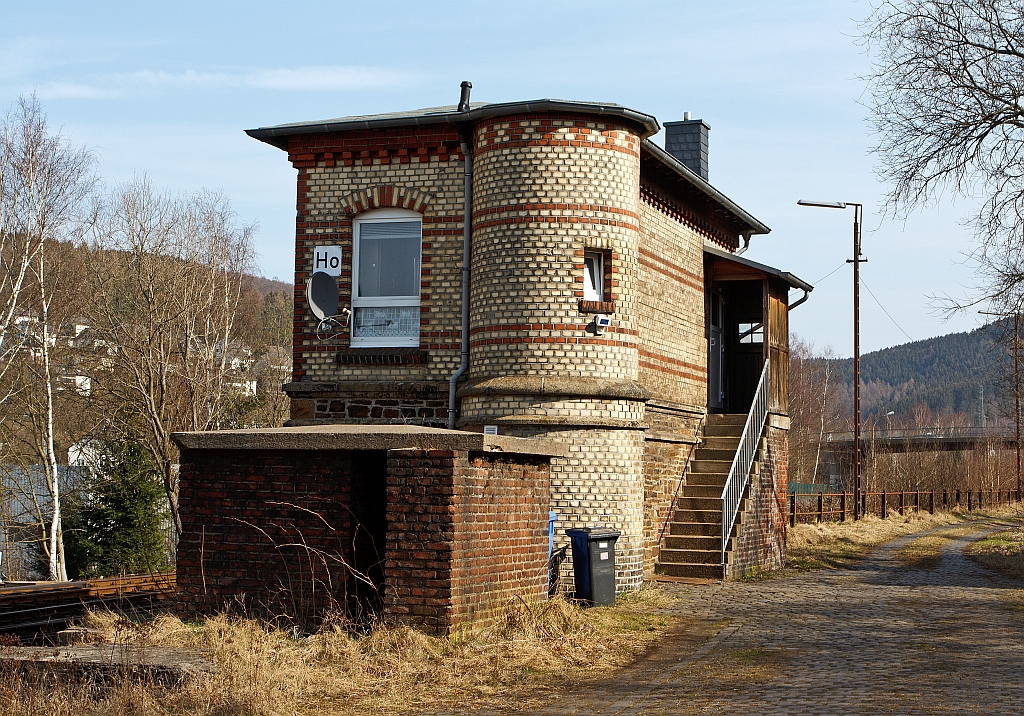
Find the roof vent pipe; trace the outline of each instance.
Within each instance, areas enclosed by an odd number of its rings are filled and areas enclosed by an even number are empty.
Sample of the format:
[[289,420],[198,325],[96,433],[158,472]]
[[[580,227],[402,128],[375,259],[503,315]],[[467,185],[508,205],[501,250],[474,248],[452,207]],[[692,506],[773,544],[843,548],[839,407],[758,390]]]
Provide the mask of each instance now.
[[688,111],[684,113],[683,120],[686,121],[691,121],[692,119],[692,113]]
[[458,112],[465,112],[470,110],[470,95],[472,87],[472,83],[468,81],[463,81],[461,84],[461,94],[458,106]]

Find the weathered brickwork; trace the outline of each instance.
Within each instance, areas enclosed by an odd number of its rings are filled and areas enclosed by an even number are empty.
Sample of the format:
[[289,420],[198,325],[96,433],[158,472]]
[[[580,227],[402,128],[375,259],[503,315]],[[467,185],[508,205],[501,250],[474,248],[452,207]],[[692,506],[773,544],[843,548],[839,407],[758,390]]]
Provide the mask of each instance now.
[[687,469],[695,451],[695,443],[668,442],[648,439],[644,446],[644,514],[643,537],[643,572],[649,575],[653,573],[672,508],[681,487],[686,484]]
[[594,398],[570,398],[562,396],[535,396],[507,395],[494,397],[474,395],[462,398],[461,411],[465,426],[482,426],[488,424],[503,426],[550,424],[575,425],[629,425],[635,427],[641,426],[644,416],[644,403],[639,401],[617,400]]
[[548,587],[548,461],[494,459],[458,451],[391,450],[388,454],[388,529],[385,570],[386,588],[384,600],[386,613],[402,622],[444,634],[488,625],[509,600],[519,596],[530,602],[546,598]]
[[[462,159],[457,131],[442,127],[404,130],[307,135],[291,138],[288,155],[298,170],[297,195],[293,381],[299,383],[361,382],[367,379],[442,382],[455,370],[459,362],[462,237]],[[419,360],[368,360],[367,354],[387,355],[394,352],[350,348],[348,328],[317,332],[318,322],[305,301],[305,283],[312,273],[313,247],[322,243],[342,246],[342,271],[337,280],[341,307],[351,302],[353,219],[364,212],[380,208],[401,208],[421,213],[423,224],[420,345],[424,352]],[[434,425],[433,415],[420,420],[418,415],[414,422]],[[346,397],[344,383],[335,391],[338,398]],[[304,399],[299,385],[293,394],[297,399]]]
[[643,580],[644,523],[643,488],[644,440],[642,430],[573,429],[543,430],[521,427],[507,432],[522,437],[541,437],[568,445],[569,458],[552,458],[550,470],[550,509],[556,513],[555,534],[556,563],[559,567],[558,581],[562,589],[570,592],[574,589],[571,566],[568,556],[569,541],[564,531],[571,528],[605,526],[622,532],[616,546],[617,586],[619,590],[638,588]]
[[[491,455],[449,450],[334,451],[254,450],[183,450],[179,489],[183,528],[177,551],[178,610],[184,614],[209,612],[238,606],[310,619],[339,606],[355,613],[378,612],[389,618],[444,634],[486,626],[509,600],[518,596],[531,601],[546,599],[548,588],[549,459],[520,455]],[[369,577],[378,587],[369,589],[353,572]]]
[[[497,119],[477,127],[474,179],[473,280],[471,291],[471,340],[470,381],[501,375],[556,375],[612,379],[636,379],[635,278],[639,180],[639,138],[625,128],[584,118],[553,115],[525,115]],[[616,310],[611,327],[601,337],[586,333],[590,317],[579,312],[579,299],[583,298],[583,254],[586,249],[610,250],[611,297]]]
[[749,506],[743,520],[730,576],[736,578],[757,567],[768,568],[780,568],[785,565],[786,551],[788,464],[788,431],[770,425],[763,440],[758,473],[752,474],[749,492]]
[[638,289],[639,381],[652,392],[652,401],[679,404],[700,409],[707,405],[707,346],[705,322],[705,285],[702,238],[693,228],[661,211],[645,194],[640,204],[641,226],[639,234]]
[[[365,549],[358,557],[352,553],[356,524],[362,524],[371,534],[382,530],[383,492],[380,488],[385,455],[342,451],[310,452],[294,451],[182,450],[179,489],[179,506],[183,524],[177,550],[178,609],[184,613],[217,611],[240,599],[247,601],[246,607],[273,611],[282,604],[299,617],[338,605],[357,608],[352,599],[359,596],[360,583],[342,566],[347,563],[372,572],[377,560]],[[374,503],[381,507],[378,516],[372,513]],[[328,560],[317,558],[317,554],[332,555]]]

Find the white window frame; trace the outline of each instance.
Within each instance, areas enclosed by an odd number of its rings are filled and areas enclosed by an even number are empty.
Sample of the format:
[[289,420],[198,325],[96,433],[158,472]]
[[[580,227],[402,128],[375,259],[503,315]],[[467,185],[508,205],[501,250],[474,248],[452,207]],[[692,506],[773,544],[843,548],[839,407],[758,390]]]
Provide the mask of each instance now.
[[740,344],[764,344],[765,327],[763,322],[739,322],[737,331]]
[[[582,300],[602,302],[606,299],[604,297],[605,269],[603,252],[597,251],[585,251],[583,268],[584,274],[584,296]],[[587,259],[596,259],[597,272],[595,289],[596,297],[588,297],[587,292],[587,285],[589,277],[589,272],[587,266]]]
[[422,214],[414,211],[399,209],[379,209],[364,213],[353,221],[352,284],[351,300],[353,313],[350,331],[350,346],[355,347],[418,347],[420,343],[419,329],[414,337],[355,337],[355,314],[358,308],[379,307],[416,307],[418,318],[421,299],[420,290],[413,296],[359,297],[360,235],[362,224],[417,220],[420,224],[420,235],[421,239],[420,256],[417,265],[417,289],[421,286],[420,278],[422,263]]

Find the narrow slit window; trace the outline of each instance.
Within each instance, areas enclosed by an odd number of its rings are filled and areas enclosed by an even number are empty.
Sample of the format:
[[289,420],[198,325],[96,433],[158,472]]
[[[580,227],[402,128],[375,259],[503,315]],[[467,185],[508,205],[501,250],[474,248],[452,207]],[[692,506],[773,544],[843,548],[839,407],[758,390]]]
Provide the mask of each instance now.
[[595,301],[600,302],[604,300],[604,264],[603,255],[598,252],[586,252],[584,255],[584,294],[583,299],[587,301]]
[[764,342],[764,323],[738,323],[739,342],[742,344],[755,344]]

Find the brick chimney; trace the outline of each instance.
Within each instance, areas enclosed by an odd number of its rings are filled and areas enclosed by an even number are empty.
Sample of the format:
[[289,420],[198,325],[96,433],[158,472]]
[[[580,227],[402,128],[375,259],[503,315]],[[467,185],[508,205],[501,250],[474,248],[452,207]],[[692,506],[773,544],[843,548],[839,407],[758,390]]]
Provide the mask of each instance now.
[[708,180],[708,138],[711,127],[702,120],[692,120],[690,112],[685,112],[683,121],[664,123],[666,133],[665,142],[665,150],[706,181]]

